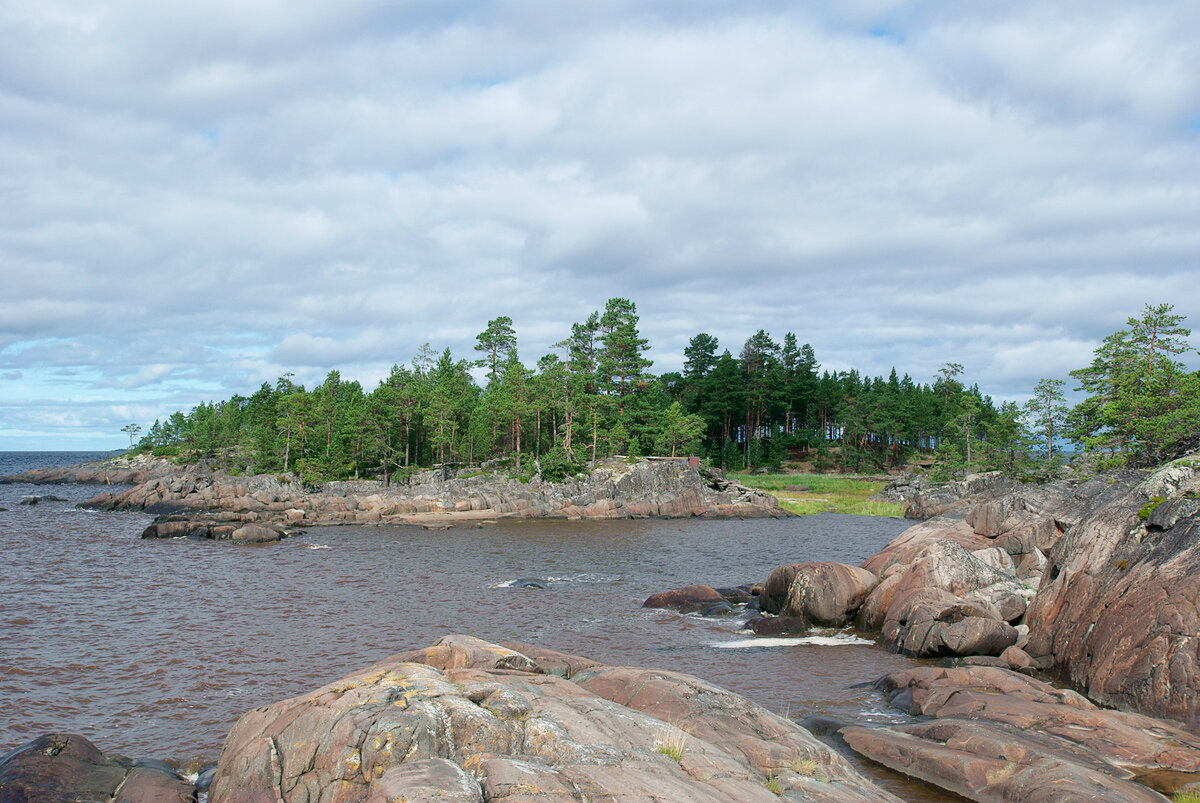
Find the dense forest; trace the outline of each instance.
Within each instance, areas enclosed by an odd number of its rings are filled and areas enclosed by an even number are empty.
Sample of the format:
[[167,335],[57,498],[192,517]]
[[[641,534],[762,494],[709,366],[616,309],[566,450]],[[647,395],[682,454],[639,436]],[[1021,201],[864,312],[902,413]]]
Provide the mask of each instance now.
[[[566,337],[530,369],[519,357],[516,331],[509,317],[492,319],[477,337],[474,361],[422,346],[409,367],[394,365],[389,376],[369,391],[334,370],[310,390],[286,375],[250,394],[202,404],[153,424],[135,448],[160,454],[221,459],[237,471],[294,473],[308,482],[346,478],[397,478],[425,465],[495,461],[517,472],[557,478],[597,458],[618,455],[702,456],[727,469],[777,468],[788,460],[807,459],[816,470],[873,471],[890,469],[917,460],[940,476],[995,468],[1030,477],[1053,471],[1061,458],[1058,445],[1067,439],[1111,464],[1149,465],[1196,446],[1200,428],[1200,379],[1179,361],[1191,333],[1169,305],[1151,306],[1096,348],[1094,363],[1070,374],[1088,398],[1068,410],[1062,379],[1041,379],[1029,404],[995,403],[976,386],[963,383],[963,365],[947,362],[928,383],[892,372],[885,378],[822,370],[811,347],[789,332],[778,342],[762,329],[750,336],[735,355],[706,332],[693,336],[684,352],[683,371],[653,375],[634,302],[614,297],[599,311],[571,327]],[[142,429],[133,423],[125,428],[132,441]],[[485,370],[482,387],[473,377],[472,368]]]

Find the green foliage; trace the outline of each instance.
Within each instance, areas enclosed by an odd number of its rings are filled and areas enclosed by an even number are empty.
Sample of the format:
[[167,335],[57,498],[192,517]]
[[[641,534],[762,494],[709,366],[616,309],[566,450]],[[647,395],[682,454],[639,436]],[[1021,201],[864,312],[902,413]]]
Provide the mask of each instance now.
[[1138,516],[1141,521],[1147,521],[1154,510],[1154,509],[1165,501],[1164,497],[1154,496],[1138,511]]
[[540,472],[543,479],[549,482],[561,482],[567,478],[585,470],[586,466],[571,459],[562,445],[557,444],[539,458]]
[[1171,304],[1146,305],[1140,318],[1128,318],[1127,328],[1109,335],[1094,352],[1092,365],[1070,373],[1089,396],[1068,414],[1066,421],[1071,438],[1088,451],[1105,451],[1119,463],[1131,466],[1152,466],[1171,458],[1182,449],[1195,446],[1200,430],[1200,378],[1175,358],[1190,349],[1186,339],[1192,334],[1184,325],[1184,317],[1173,313]]
[[[731,474],[730,478],[742,484],[769,492],[778,498],[782,506],[792,512],[803,515],[831,512],[855,515],[872,515],[894,517],[903,516],[906,507],[902,504],[872,501],[868,498],[881,491],[885,483],[879,480],[826,474]],[[787,486],[806,486],[808,491],[788,491]]]
[[1174,792],[1172,799],[1175,803],[1200,803],[1200,790],[1188,789]]
[[685,347],[683,370],[653,378],[635,304],[617,297],[579,324],[530,370],[518,357],[516,333],[508,316],[492,318],[475,345],[489,380],[481,389],[471,377],[472,363],[423,344],[409,366],[397,366],[371,391],[333,371],[309,390],[288,373],[245,397],[203,402],[153,424],[136,445],[137,451],[233,466],[248,473],[283,472],[310,482],[363,477],[404,482],[418,466],[476,464],[501,457],[520,475],[529,475],[535,458],[548,477],[612,455],[707,456],[726,470],[779,469],[789,463],[809,460],[817,471],[881,472],[903,468],[915,457],[937,457],[931,475],[946,480],[973,471],[1000,469],[1023,479],[1047,477],[1059,467],[1055,440],[1066,432],[1084,447],[1101,453],[1101,464],[1140,465],[1171,458],[1200,435],[1200,379],[1177,362],[1190,333],[1167,304],[1149,308],[1126,329],[1105,339],[1090,367],[1073,373],[1089,396],[1064,417],[1061,380],[1040,380],[1026,408],[996,402],[965,382],[962,364],[947,362],[927,384],[892,370],[888,376],[870,377],[853,370],[822,372],[811,347],[789,332],[778,342],[763,329],[752,334],[735,356],[710,334],[698,333]]

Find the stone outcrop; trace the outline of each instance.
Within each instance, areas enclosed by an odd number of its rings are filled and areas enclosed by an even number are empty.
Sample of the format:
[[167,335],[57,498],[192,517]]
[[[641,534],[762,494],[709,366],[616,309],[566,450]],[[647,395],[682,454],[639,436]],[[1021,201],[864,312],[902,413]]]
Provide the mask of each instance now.
[[[32,470],[15,475],[0,476],[0,484],[12,483],[43,484],[101,484],[110,485],[138,484],[160,477],[178,473],[181,469],[169,461],[150,457],[146,454],[132,457],[118,456],[104,460],[92,461],[65,467]],[[190,468],[195,471],[201,471],[208,467],[198,465]]]
[[1114,492],[1105,493],[1075,519],[1047,554],[1046,573],[1025,620],[1031,630],[1027,652],[1044,665],[1056,668],[1098,702],[1186,722],[1192,727],[1200,725],[1200,559],[1200,461],[1190,458],[1159,470],[1132,485],[1137,476],[1113,481]]
[[882,501],[906,504],[906,518],[926,519],[957,509],[965,509],[972,503],[1010,493],[1017,487],[1017,483],[998,472],[991,472],[983,474],[972,474],[961,480],[943,484],[935,484],[923,475],[904,475],[891,481],[871,499]]
[[162,762],[152,761],[131,761],[122,757],[107,756],[83,736],[68,734],[48,734],[23,745],[0,759],[0,800],[9,803],[71,801],[82,803],[195,803],[195,787]]
[[701,584],[689,586],[653,594],[643,602],[642,608],[669,608],[683,613],[711,611],[716,608],[730,611],[731,606],[724,596],[713,587]]
[[227,540],[236,543],[266,543],[278,541],[286,536],[286,530],[277,524],[267,523],[240,523],[235,519],[230,519],[176,515],[159,516],[140,536],[146,539],[159,539],[184,537],[202,540]]
[[397,799],[514,803],[620,800],[770,803],[780,798],[803,801],[897,801],[858,774],[845,760],[801,727],[723,689],[682,673],[598,665],[585,659],[521,645],[504,646],[453,635],[424,650],[398,655],[311,693],[261,708],[244,716],[228,736],[210,792],[211,803],[271,801],[385,801]]
[[933,718],[932,722],[872,729],[848,727],[840,732],[852,749],[873,760],[976,801],[1163,801],[1162,794],[1200,786],[1200,737],[1176,726],[1133,713],[1101,709],[1078,694],[1003,669],[986,667],[941,668],[927,667],[891,674],[877,684],[893,705],[913,715]]
[[407,484],[387,486],[374,481],[328,483],[321,486],[304,486],[285,475],[232,476],[204,464],[182,467],[160,460],[137,463],[135,468],[103,470],[95,465],[16,475],[8,480],[52,482],[97,481],[102,475],[112,482],[139,482],[133,488],[99,494],[83,506],[100,510],[141,510],[162,515],[179,515],[224,524],[273,523],[288,527],[348,524],[478,521],[503,517],[590,519],[705,517],[724,518],[789,516],[773,496],[734,483],[716,475],[704,475],[685,460],[611,461],[596,466],[589,475],[570,478],[560,483],[543,482],[537,475],[527,481],[499,473],[469,472],[454,477],[449,470],[424,471]]

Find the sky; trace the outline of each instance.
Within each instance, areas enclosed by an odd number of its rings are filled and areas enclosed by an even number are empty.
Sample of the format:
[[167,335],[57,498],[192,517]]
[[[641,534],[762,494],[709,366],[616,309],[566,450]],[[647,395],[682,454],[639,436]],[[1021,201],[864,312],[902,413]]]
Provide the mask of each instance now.
[[1200,332],[1200,11],[1195,0],[731,2],[711,0],[474,0],[214,0],[191,2],[0,2],[0,351],[0,449],[113,449],[129,443],[120,428],[254,390],[288,372],[311,387],[333,368],[369,389],[426,343],[471,360],[476,336],[496,316],[513,318],[521,356],[529,366],[612,296],[635,302],[656,372],[678,370],[689,338],[706,331],[734,354],[757,329],[811,343],[823,370],[898,371],[924,383],[949,361],[995,399],[1023,401],[1037,380],[1086,366],[1098,342],[1149,303],[1171,303]]

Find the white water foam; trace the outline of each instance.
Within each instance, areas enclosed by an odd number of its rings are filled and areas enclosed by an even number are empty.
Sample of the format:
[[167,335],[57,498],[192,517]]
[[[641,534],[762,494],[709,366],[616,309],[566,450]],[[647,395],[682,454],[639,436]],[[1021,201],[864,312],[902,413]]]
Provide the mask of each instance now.
[[774,637],[741,639],[733,641],[717,642],[711,643],[707,646],[724,649],[738,649],[805,646],[830,646],[873,645],[873,641],[861,638],[851,633],[842,633],[831,636],[816,635],[799,637]]
[[312,550],[328,549],[332,548],[330,546],[321,544],[303,544],[304,548]]

